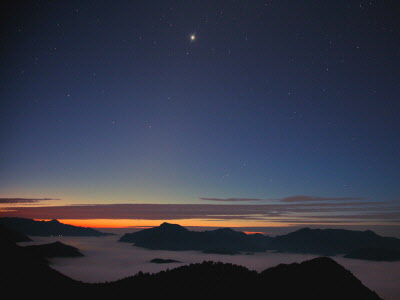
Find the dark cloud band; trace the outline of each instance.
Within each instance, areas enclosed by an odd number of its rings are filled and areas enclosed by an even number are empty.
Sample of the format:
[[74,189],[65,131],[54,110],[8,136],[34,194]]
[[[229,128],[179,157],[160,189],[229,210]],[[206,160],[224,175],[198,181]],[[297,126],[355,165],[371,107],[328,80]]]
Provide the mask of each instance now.
[[0,204],[15,204],[32,203],[36,203],[42,201],[55,200],[59,200],[61,199],[47,198],[0,198]]
[[393,206],[393,203],[381,202],[325,202],[323,203],[292,203],[235,205],[231,204],[118,204],[94,205],[48,206],[35,207],[29,206],[11,207],[0,212],[0,217],[22,217],[40,219],[124,219],[159,220],[201,219],[214,220],[254,220],[272,222],[303,221],[321,219],[336,219],[335,215],[341,214],[343,220],[354,218],[368,220],[379,217],[382,221],[389,220],[400,222],[400,215],[392,213],[400,210],[400,206]]
[[206,201],[225,202],[256,202],[260,201],[269,202],[277,202],[275,201],[284,202],[312,202],[335,201],[355,201],[366,200],[366,198],[358,197],[329,197],[311,196],[301,195],[292,196],[283,198],[273,199],[246,198],[208,198],[202,197],[198,199]]

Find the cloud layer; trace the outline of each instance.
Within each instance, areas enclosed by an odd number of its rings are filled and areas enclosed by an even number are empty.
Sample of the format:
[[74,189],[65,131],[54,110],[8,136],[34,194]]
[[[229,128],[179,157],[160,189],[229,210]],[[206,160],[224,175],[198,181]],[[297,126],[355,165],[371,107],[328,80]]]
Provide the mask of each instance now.
[[367,202],[348,201],[344,202],[300,203],[254,204],[171,204],[109,204],[87,205],[55,206],[31,206],[11,207],[0,212],[1,217],[22,217],[38,219],[124,219],[151,220],[174,220],[191,219],[224,220],[253,220],[270,222],[299,223],[312,223],[331,220],[333,222],[343,221],[350,222],[360,221],[371,222],[400,222],[400,206],[385,202]]
[[56,200],[60,200],[61,199],[47,198],[0,198],[0,204],[21,204],[32,203],[36,203],[42,201]]
[[283,198],[273,199],[246,198],[208,198],[202,197],[198,199],[206,201],[227,202],[247,202],[262,201],[269,202],[273,201],[286,202],[309,202],[332,201],[353,201],[366,200],[366,198],[358,197],[327,197],[311,196],[301,195],[292,196]]
[[356,197],[323,197],[309,196],[299,195],[297,196],[293,196],[280,199],[281,202],[301,202],[320,201],[349,201],[362,200],[366,200],[366,198]]
[[198,199],[202,200],[207,201],[226,202],[246,202],[259,201],[263,201],[263,199],[244,198],[202,198],[204,197]]
[[[119,236],[99,237],[35,237],[34,241],[25,245],[49,243],[59,241],[79,248],[85,256],[79,259],[61,258],[51,259],[53,268],[72,278],[85,282],[98,282],[113,281],[135,275],[138,271],[153,273],[191,263],[200,263],[206,260],[237,264],[259,272],[282,263],[289,264],[314,258],[316,255],[273,253],[257,253],[253,255],[228,255],[208,254],[192,251],[173,251],[151,250],[135,247],[128,243],[117,243]],[[398,282],[400,275],[400,263],[387,263],[348,259],[338,256],[332,258],[349,270],[366,285],[385,299],[399,299],[400,289]],[[173,259],[183,263],[161,264],[150,263],[151,259],[158,258]]]

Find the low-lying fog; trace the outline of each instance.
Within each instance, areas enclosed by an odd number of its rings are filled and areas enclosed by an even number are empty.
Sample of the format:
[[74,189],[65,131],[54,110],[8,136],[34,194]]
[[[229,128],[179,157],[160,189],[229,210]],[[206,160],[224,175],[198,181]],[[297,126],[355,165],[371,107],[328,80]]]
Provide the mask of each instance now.
[[[318,256],[314,255],[291,254],[273,253],[257,253],[253,255],[228,255],[206,254],[194,251],[170,251],[148,250],[132,246],[132,244],[118,242],[119,236],[108,236],[106,237],[32,237],[34,242],[19,243],[22,245],[28,245],[49,243],[57,241],[79,248],[86,257],[76,258],[56,258],[51,260],[53,268],[72,278],[85,282],[99,282],[112,281],[133,275],[140,271],[154,273],[159,271],[178,267],[184,264],[195,263],[205,261],[218,261],[242,265],[252,270],[261,271],[281,263],[301,262]],[[376,292],[385,299],[400,299],[400,262],[375,262],[351,259],[336,256],[332,258],[350,271],[368,287]],[[182,263],[154,264],[149,261],[155,258],[178,260]]]

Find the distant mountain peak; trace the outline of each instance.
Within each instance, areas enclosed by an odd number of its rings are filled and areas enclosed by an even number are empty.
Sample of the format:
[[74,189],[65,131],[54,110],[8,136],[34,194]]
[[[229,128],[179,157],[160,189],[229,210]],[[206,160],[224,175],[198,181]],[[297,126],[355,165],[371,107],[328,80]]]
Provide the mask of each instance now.
[[104,233],[91,228],[88,228],[64,224],[55,219],[48,221],[43,220],[37,221],[32,219],[22,218],[12,217],[14,218],[0,218],[0,223],[12,229],[23,233],[27,235],[38,236],[55,236],[59,235],[68,236],[100,236],[113,235],[108,233]]
[[221,228],[209,231],[191,231],[177,224],[172,224],[165,222],[159,226],[132,233],[128,233],[121,237],[118,241],[134,243],[135,246],[151,249],[164,250],[195,250],[204,251],[221,254],[228,254],[242,252],[262,252],[268,250],[282,252],[289,252],[321,254],[327,256],[348,253],[357,248],[362,248],[375,247],[400,249],[400,239],[382,237],[370,231],[357,231],[342,229],[321,229],[303,228],[287,234],[274,237],[270,237],[259,234],[247,235],[243,232],[234,230],[229,228]]
[[172,224],[164,222],[160,226],[147,229],[132,233],[128,233],[121,237],[119,241],[124,242],[132,242],[136,246],[152,249],[165,250],[183,250],[216,251],[230,254],[242,251],[252,252],[257,251],[265,251],[266,249],[262,239],[249,236],[242,232],[233,230],[229,228],[224,228],[208,231],[191,231],[184,227],[176,224]]
[[160,229],[177,230],[187,231],[187,229],[182,226],[177,224],[173,224],[165,222],[163,223],[159,226]]
[[64,245],[62,242],[58,241],[54,242],[49,244],[58,245]]
[[180,226],[181,228],[181,226],[177,224],[167,223],[169,222],[164,222],[159,226],[161,227],[176,226]]

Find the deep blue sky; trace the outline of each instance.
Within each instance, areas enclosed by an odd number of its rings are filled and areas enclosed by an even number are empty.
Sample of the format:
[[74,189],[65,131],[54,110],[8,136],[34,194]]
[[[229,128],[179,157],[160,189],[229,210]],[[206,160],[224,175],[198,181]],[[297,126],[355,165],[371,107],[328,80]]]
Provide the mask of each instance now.
[[18,6],[7,0],[2,13],[0,82],[1,94],[1,158],[0,188],[2,197],[43,197],[60,198],[65,203],[204,203],[199,198],[240,198],[279,199],[296,195],[362,198],[372,201],[400,201],[399,93],[400,89],[400,11],[397,1],[46,1],[24,2]]

